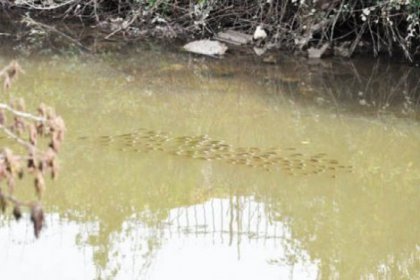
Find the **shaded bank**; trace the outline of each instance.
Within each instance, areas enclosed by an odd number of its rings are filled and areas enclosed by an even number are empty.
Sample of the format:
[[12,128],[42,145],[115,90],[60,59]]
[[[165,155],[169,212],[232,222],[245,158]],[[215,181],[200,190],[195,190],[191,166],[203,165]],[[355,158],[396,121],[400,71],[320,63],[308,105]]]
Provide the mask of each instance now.
[[[77,0],[61,1],[0,1],[3,21],[7,21],[12,25],[19,25],[23,22],[27,29],[26,36],[39,37],[48,34],[58,35],[83,48],[84,44],[80,39],[84,31],[72,29],[65,25],[57,26],[52,21],[69,24],[75,20],[87,27],[100,30],[106,39],[133,40],[147,36],[171,38],[212,37],[222,30],[233,29],[252,35],[257,38],[252,44],[258,48],[269,49],[285,49],[310,56],[320,50],[322,56],[333,54],[350,58],[355,52],[368,52],[375,56],[386,52],[389,56],[399,53],[411,62],[418,60],[419,50],[419,10],[420,4],[418,0],[396,1],[387,0],[377,1],[358,1],[354,0],[340,1],[258,1],[254,0],[238,1],[220,1],[214,0],[192,1],[153,0],[143,1],[81,1]],[[10,38],[16,35],[0,31]]]

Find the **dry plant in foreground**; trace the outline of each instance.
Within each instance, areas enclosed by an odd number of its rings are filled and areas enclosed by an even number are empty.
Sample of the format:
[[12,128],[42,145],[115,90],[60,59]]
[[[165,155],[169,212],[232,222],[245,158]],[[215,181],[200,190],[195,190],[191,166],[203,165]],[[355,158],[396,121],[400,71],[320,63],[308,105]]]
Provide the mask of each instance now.
[[[26,111],[24,99],[20,98],[16,98],[7,103],[0,102],[0,130],[17,145],[12,144],[20,152],[15,152],[9,147],[2,147],[0,153],[0,210],[3,214],[9,207],[13,207],[12,213],[16,220],[20,219],[22,215],[22,208],[28,208],[30,211],[30,218],[33,224],[35,236],[38,238],[41,230],[44,224],[44,213],[41,202],[41,199],[46,188],[44,176],[49,173],[53,179],[57,177],[59,167],[57,156],[62,142],[64,138],[65,126],[63,119],[55,113],[54,109],[41,103],[35,115]],[[35,192],[34,200],[24,201],[15,196],[16,181],[23,178],[25,174],[33,177]],[[7,91],[17,79],[19,74],[24,72],[17,61],[12,61],[0,71],[0,77],[3,81],[4,91]]]

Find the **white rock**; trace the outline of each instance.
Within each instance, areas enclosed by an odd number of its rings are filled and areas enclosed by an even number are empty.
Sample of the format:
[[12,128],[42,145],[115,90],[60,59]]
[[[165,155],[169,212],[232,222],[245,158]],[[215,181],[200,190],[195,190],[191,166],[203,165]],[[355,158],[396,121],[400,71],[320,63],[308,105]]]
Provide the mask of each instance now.
[[228,48],[225,44],[218,41],[208,40],[196,40],[198,41],[193,41],[187,44],[183,47],[186,51],[199,54],[211,56],[220,56],[224,54],[228,49]]
[[233,30],[226,30],[221,32],[220,32],[216,35],[215,39],[222,41],[229,44],[238,45],[245,45],[251,42],[253,37],[250,35],[240,32]]
[[260,24],[256,29],[253,36],[254,40],[265,39],[267,37],[267,33],[266,32],[262,27]]
[[318,49],[313,47],[312,47],[307,50],[309,59],[310,58],[321,58],[329,47],[330,46],[329,43],[326,43]]

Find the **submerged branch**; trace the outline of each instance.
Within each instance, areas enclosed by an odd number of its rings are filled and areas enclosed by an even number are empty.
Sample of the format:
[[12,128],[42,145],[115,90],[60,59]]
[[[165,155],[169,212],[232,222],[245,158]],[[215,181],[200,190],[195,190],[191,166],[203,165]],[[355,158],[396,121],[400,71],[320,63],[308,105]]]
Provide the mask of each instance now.
[[82,44],[79,40],[75,39],[69,35],[59,30],[52,26],[36,21],[33,19],[28,15],[27,14],[22,21],[28,26],[37,27],[47,31],[51,33],[55,33],[60,36],[64,38],[72,43],[76,45],[81,49],[87,52],[91,52],[91,50]]

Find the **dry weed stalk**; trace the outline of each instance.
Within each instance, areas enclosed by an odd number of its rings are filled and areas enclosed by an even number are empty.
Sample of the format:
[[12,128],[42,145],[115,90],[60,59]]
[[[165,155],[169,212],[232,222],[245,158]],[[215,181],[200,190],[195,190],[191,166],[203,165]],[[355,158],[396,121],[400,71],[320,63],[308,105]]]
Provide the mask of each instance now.
[[[40,202],[46,188],[44,176],[49,172],[54,180],[57,176],[59,167],[57,156],[64,138],[65,128],[65,124],[62,118],[56,114],[53,108],[49,107],[44,104],[40,105],[35,115],[27,112],[25,106],[25,102],[21,97],[7,104],[0,102],[0,129],[14,142],[23,148],[23,152],[21,154],[13,152],[11,148],[5,146],[0,153],[0,211],[4,213],[10,204],[13,206],[13,215],[18,221],[22,215],[22,207],[26,207],[30,209],[32,223],[33,223],[35,236],[39,237],[40,232],[44,224],[44,214],[41,202]],[[34,178],[35,198],[33,201],[23,201],[14,196],[17,180],[23,178],[24,174],[28,174]],[[3,88],[8,91],[19,74],[24,72],[17,61],[12,61],[0,71],[0,79],[3,79]],[[3,184],[7,185],[7,190],[5,190]]]

